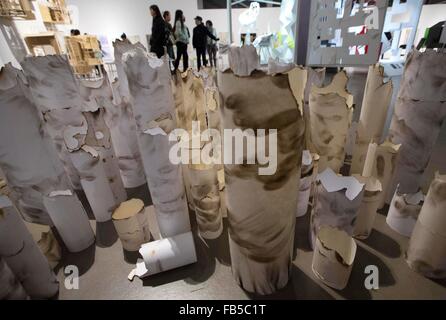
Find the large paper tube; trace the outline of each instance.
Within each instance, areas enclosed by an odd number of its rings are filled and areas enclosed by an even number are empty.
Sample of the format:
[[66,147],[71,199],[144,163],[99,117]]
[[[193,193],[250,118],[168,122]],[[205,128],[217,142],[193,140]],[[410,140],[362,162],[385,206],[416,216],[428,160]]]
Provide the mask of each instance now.
[[305,142],[306,148],[312,152],[316,152],[312,144],[311,134],[310,107],[310,100],[311,88],[314,86],[318,87],[322,87],[324,83],[326,74],[326,68],[314,69],[310,67],[307,68],[308,76],[306,85],[305,90],[304,117],[306,130],[305,133]]
[[139,250],[142,244],[149,242],[151,239],[151,235],[149,227],[149,223],[147,214],[145,210],[143,201],[137,199],[133,199],[122,203],[115,211],[113,215],[113,222],[124,249],[130,252],[135,252]]
[[385,206],[388,192],[391,187],[392,180],[395,172],[397,158],[401,145],[394,145],[389,140],[378,146],[376,157],[375,167],[373,171],[373,176],[377,178],[381,182],[383,191],[379,196],[379,202],[378,209],[381,209]]
[[346,288],[352,271],[357,249],[357,245],[353,238],[344,231],[334,228],[325,226],[320,229],[317,237],[316,246],[313,257],[312,268],[314,273],[322,282],[328,286],[338,290],[342,290]]
[[56,228],[68,250],[73,253],[80,252],[90,247],[95,241],[95,237],[85,211],[77,197],[70,191],[61,190],[61,192],[55,192],[49,195],[43,197],[43,202]]
[[[104,109],[103,118],[110,133],[112,146],[117,159],[121,177],[125,188],[136,188],[146,183],[141,157],[137,141],[136,130],[136,124],[129,98],[120,95],[118,88],[115,88],[117,92],[113,96],[112,85],[109,83],[107,75],[103,79],[95,82],[89,81],[82,81],[81,88],[84,96],[88,103],[92,105],[93,109],[99,107]],[[115,86],[120,86],[118,82]]]
[[29,296],[34,299],[47,299],[52,298],[59,292],[59,284],[47,260],[37,246],[27,228],[14,207],[7,197],[0,195],[0,255],[6,262],[17,278],[22,284]]
[[[9,66],[3,70],[1,84],[2,88],[8,87],[8,91],[2,91],[0,102],[0,165],[3,169],[9,184],[20,196],[17,202],[25,220],[30,222],[56,226],[61,238],[70,250],[81,251],[85,249],[94,242],[94,236],[86,214],[80,202],[73,193],[70,182],[58,157],[55,149],[41,123],[38,114],[31,102],[27,99],[29,93],[22,79],[23,75],[18,71]],[[44,198],[53,192],[61,190],[68,191],[72,198],[70,203],[58,203],[58,199],[54,199],[57,209],[49,212],[44,203]],[[8,86],[4,83],[4,79],[9,79]],[[26,200],[33,199],[31,204]],[[42,91],[43,98],[46,91]],[[62,224],[66,221],[67,225]]]
[[390,228],[402,235],[406,237],[410,238],[417,221],[424,202],[424,196],[421,191],[415,194],[401,194],[398,188],[391,203],[386,221]]
[[[303,104],[303,97],[294,97],[291,87],[299,84],[291,84],[288,75],[272,77],[260,72],[254,73],[251,77],[241,78],[236,74],[246,74],[244,69],[218,73],[218,82],[222,100],[221,115],[224,129],[265,129],[268,139],[264,139],[268,147],[268,140],[273,139],[267,130],[278,130],[277,169],[273,175],[261,175],[261,164],[225,165],[226,185],[226,199],[228,214],[232,270],[237,282],[247,291],[265,295],[285,287],[289,280],[291,263],[293,256],[293,244],[301,161],[304,142],[304,122],[297,101]],[[239,58],[250,59],[249,55],[245,55],[246,49],[241,48],[239,54]],[[242,158],[247,159],[254,157],[244,149]],[[247,66],[248,62],[239,61],[238,65]],[[234,159],[226,159],[224,163],[234,163]],[[225,140],[225,150],[230,142]],[[304,82],[300,84],[304,88]]]
[[197,262],[197,258],[193,236],[191,232],[178,235],[171,238],[164,239],[146,244],[141,246],[140,253],[144,260],[138,260],[137,268],[130,273],[129,280],[133,280],[134,276],[138,276],[139,278],[143,278],[192,264]]
[[355,224],[362,202],[364,194],[364,185],[354,177],[342,177],[335,174],[333,170],[328,169],[318,175],[317,182],[317,190],[315,198],[315,202],[311,218],[310,242],[314,249],[316,242],[316,238],[320,228],[324,226],[328,226],[345,231],[348,235],[353,236]]
[[320,155],[319,170],[321,172],[329,168],[338,173],[343,165],[345,158],[345,146],[352,118],[353,110],[353,96],[348,93],[346,89],[348,78],[346,73],[342,71],[335,76],[332,82],[329,86],[322,88],[312,86],[310,97],[310,119],[311,127],[312,151]]
[[2,258],[0,256],[0,300],[27,300],[29,297],[22,285]]
[[362,174],[370,141],[373,141],[377,143],[381,142],[382,137],[390,103],[392,98],[393,90],[392,80],[384,84],[384,68],[379,65],[369,66],[369,70],[366,85],[357,135],[356,143],[354,151],[351,172],[355,174]]
[[437,175],[432,183],[411,238],[407,254],[407,262],[412,269],[430,278],[446,278],[446,175]]
[[130,89],[133,99],[134,116],[137,122],[138,138],[139,143],[149,187],[157,215],[160,232],[163,237],[172,237],[176,235],[189,232],[191,229],[183,179],[180,165],[173,165],[169,158],[169,153],[175,142],[170,142],[167,135],[176,127],[176,123],[174,111],[174,103],[172,95],[170,70],[165,60],[158,59],[152,55],[148,56],[140,49],[127,54],[124,59],[125,65],[125,70],[129,80]]
[[443,123],[446,118],[446,53],[429,50],[422,53],[414,49],[410,54],[406,62],[404,74],[401,82],[399,95],[389,134],[391,141],[396,144],[402,144],[398,160],[396,172],[390,193],[394,192],[399,183],[400,192],[405,194],[416,193],[420,188],[422,179],[429,162]]
[[190,175],[191,191],[194,202],[198,228],[201,236],[205,239],[217,239],[223,233],[223,222],[220,207],[220,193],[217,172],[214,166],[197,166],[191,165],[189,171]]

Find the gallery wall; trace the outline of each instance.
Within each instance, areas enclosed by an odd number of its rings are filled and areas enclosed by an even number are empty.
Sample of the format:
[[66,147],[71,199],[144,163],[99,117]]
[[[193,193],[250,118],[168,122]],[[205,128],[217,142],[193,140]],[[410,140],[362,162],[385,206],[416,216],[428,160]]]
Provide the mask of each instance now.
[[423,6],[422,12],[419,23],[417,36],[416,37],[415,44],[417,45],[424,35],[426,29],[432,26],[441,21],[446,20],[446,4],[437,4],[435,5],[427,5]]

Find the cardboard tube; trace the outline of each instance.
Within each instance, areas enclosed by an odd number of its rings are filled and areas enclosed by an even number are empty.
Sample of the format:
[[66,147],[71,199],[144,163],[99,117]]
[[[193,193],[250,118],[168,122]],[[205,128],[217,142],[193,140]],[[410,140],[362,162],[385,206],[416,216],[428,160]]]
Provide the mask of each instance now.
[[435,179],[432,183],[414,230],[412,235],[407,253],[407,262],[411,268],[429,278],[446,278],[446,190],[446,176],[437,174]]
[[124,249],[131,252],[135,252],[139,250],[142,244],[149,242],[151,239],[151,233],[150,233],[148,217],[142,200],[136,199],[132,199],[121,204],[113,213],[113,222]]
[[0,300],[4,301],[5,300],[26,300],[29,298],[22,285],[2,258],[0,256]]
[[130,91],[133,98],[133,113],[137,122],[137,134],[145,171],[152,198],[156,211],[161,235],[166,238],[185,233],[191,230],[187,203],[181,167],[172,163],[169,158],[170,149],[175,143],[169,141],[168,136],[160,135],[152,135],[144,132],[147,125],[168,114],[171,123],[170,130],[164,132],[168,135],[176,126],[174,103],[172,96],[171,76],[167,61],[148,56],[141,50],[135,50],[125,55],[124,60],[125,70],[129,81]]
[[389,135],[391,141],[396,144],[402,144],[390,195],[396,190],[398,185],[401,193],[406,194],[416,193],[421,187],[421,181],[428,165],[437,140],[441,131],[442,125],[446,117],[446,92],[446,52],[427,50],[423,53],[413,49],[407,59],[393,118]]
[[141,249],[139,251],[144,260],[139,260],[136,269],[131,272],[128,279],[131,280],[136,276],[143,278],[192,264],[197,262],[197,258],[196,254],[194,241],[192,233],[188,232],[189,233],[182,234],[172,237],[142,245]]
[[367,80],[358,128],[356,143],[353,156],[351,171],[354,175],[363,173],[365,163],[367,155],[367,151],[370,141],[379,143],[382,137],[390,103],[392,98],[393,90],[393,85],[391,80],[384,84],[384,68],[378,64],[369,67]]
[[37,246],[22,219],[21,219],[12,203],[7,204],[8,200],[5,196],[0,196],[0,227],[0,255],[7,263],[30,297],[36,299],[48,299],[53,297],[59,292],[59,285],[55,275],[49,265],[47,260]]
[[322,87],[324,83],[326,74],[326,69],[324,68],[314,69],[310,67],[307,70],[307,80],[304,95],[304,117],[306,130],[305,133],[305,141],[306,149],[308,149],[315,154],[317,152],[313,146],[311,135],[311,124],[310,117],[311,119],[310,104],[310,98],[311,88],[314,86],[318,87]]
[[311,154],[307,149],[303,153],[302,170],[300,182],[300,186],[298,200],[298,205],[296,217],[302,217],[306,215],[308,210],[309,200],[310,200],[311,192],[312,185],[314,181],[314,162]]
[[345,146],[352,118],[353,110],[353,96],[348,93],[346,89],[348,78],[346,73],[342,71],[335,76],[332,82],[329,86],[322,88],[312,86],[310,97],[310,115],[312,147],[314,148],[313,152],[320,155],[319,169],[320,173],[329,167],[338,174],[343,165],[345,157]]
[[424,196],[421,191],[415,194],[402,194],[397,190],[392,201],[388,214],[386,221],[389,226],[395,231],[400,234],[406,237],[410,238],[419,216],[424,200]]
[[347,287],[352,270],[357,250],[357,245],[353,238],[344,231],[334,228],[325,226],[320,229],[317,237],[315,250],[313,256],[312,269],[314,273],[324,284],[337,290],[342,290]]
[[376,159],[376,155],[378,146],[376,143],[371,143],[368,150],[363,170],[362,176],[366,178],[372,177],[374,167]]
[[[260,165],[225,165],[226,187],[226,201],[228,212],[230,246],[233,276],[244,290],[262,295],[271,294],[286,286],[289,280],[291,263],[293,256],[293,247],[300,169],[304,144],[304,122],[298,108],[298,103],[291,89],[290,81],[287,75],[270,76],[258,71],[249,78],[241,78],[236,74],[247,74],[240,70],[217,73],[222,103],[221,110],[223,129],[261,128],[278,130],[277,171],[272,175],[260,175]],[[248,156],[245,149],[244,157]]]
[[204,239],[217,239],[223,233],[223,222],[220,207],[220,193],[217,172],[214,166],[195,166],[191,165],[189,171],[190,175],[191,191],[194,202],[197,221],[200,234]]
[[353,236],[355,224],[363,199],[365,185],[353,177],[345,177],[337,176],[330,168],[318,175],[317,184],[317,193],[315,197],[315,203],[311,218],[310,242],[314,249],[316,242],[316,238],[320,228],[324,226],[328,226],[345,231],[348,235]]

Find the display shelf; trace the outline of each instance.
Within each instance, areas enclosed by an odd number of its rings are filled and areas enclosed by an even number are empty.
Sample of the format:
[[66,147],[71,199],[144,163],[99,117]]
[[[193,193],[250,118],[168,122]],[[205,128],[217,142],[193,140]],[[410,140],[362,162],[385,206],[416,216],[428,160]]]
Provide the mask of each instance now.
[[44,23],[55,24],[70,24],[71,21],[66,4],[64,0],[49,0],[44,3],[39,3],[40,12]]
[[75,73],[79,75],[83,75],[91,73],[95,68],[95,67],[103,64],[101,56],[101,50],[98,39],[94,36],[85,35],[83,36],[79,36],[65,37],[65,41],[70,63],[73,68]]
[[30,35],[24,37],[25,41],[30,52],[35,56],[41,56],[55,54],[61,54],[62,52],[58,41],[55,33],[51,32],[45,32],[47,33],[42,33]]
[[0,0],[0,17],[11,18],[17,18],[28,19],[30,20],[35,18],[32,12],[31,4],[29,0]]

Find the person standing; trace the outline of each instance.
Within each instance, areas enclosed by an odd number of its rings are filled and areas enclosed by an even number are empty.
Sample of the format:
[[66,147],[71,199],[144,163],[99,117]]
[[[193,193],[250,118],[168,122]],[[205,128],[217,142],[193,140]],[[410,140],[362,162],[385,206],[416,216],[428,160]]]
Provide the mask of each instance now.
[[193,46],[196,50],[197,54],[197,67],[200,71],[202,64],[202,60],[204,66],[207,66],[206,51],[207,41],[208,37],[215,41],[219,41],[219,39],[209,32],[209,31],[203,23],[203,19],[199,15],[195,19],[196,26],[193,31]]
[[[217,67],[217,53],[218,49],[217,45],[217,41],[213,40],[212,38],[208,37],[207,42],[207,50],[209,57],[211,67]],[[212,21],[208,20],[207,22],[206,20],[206,26],[210,33],[216,37],[217,37],[217,32],[213,25]]]
[[150,13],[153,18],[152,29],[152,33],[150,41],[150,47],[151,45],[150,51],[156,54],[159,59],[164,55],[165,51],[164,47],[166,46],[166,27],[165,22],[162,17],[159,7],[156,5],[152,5],[150,8]]
[[176,42],[177,50],[177,55],[174,66],[175,71],[178,70],[180,60],[183,58],[183,71],[187,71],[189,64],[189,59],[187,51],[190,37],[188,29],[185,25],[185,18],[182,10],[177,10],[175,14],[174,34]]
[[171,15],[169,11],[164,11],[163,16],[164,20],[165,20],[167,36],[167,45],[166,43],[167,48],[167,52],[172,62],[173,61],[175,60],[175,55],[173,47],[175,43],[175,40],[173,32],[173,27],[170,22],[171,22]]

